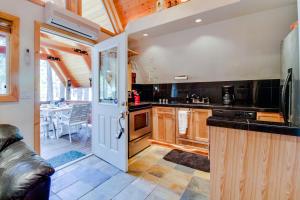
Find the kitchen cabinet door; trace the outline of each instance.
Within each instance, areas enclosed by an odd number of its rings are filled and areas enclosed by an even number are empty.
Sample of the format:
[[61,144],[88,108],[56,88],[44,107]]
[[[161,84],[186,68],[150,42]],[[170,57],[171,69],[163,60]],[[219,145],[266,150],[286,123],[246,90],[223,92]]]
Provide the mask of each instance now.
[[164,132],[165,136],[165,142],[175,144],[175,139],[176,131],[175,126],[176,128],[176,116],[173,114],[164,114],[164,123],[165,127],[163,128],[165,128]]
[[203,143],[208,143],[209,141],[209,131],[208,127],[206,123],[208,117],[212,115],[211,110],[201,109],[192,109],[191,114],[190,123],[190,129],[188,132],[188,136],[187,136],[190,140],[194,140]]
[[176,119],[175,110],[174,108],[154,107],[153,110],[153,134],[152,139],[163,142],[171,143],[175,143],[176,129]]
[[164,119],[164,114],[158,113],[154,113],[153,116],[153,137],[151,137],[155,140],[162,141],[164,141],[164,134],[165,136],[164,132],[165,128]]

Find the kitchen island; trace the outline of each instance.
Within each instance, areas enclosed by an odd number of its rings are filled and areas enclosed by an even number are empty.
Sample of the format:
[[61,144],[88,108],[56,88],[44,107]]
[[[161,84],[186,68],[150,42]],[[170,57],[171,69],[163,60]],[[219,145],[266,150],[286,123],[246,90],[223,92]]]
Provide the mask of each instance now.
[[300,129],[290,125],[281,123],[263,122],[252,120],[245,120],[216,117],[211,117],[206,121],[209,127],[210,141],[211,180],[211,185],[210,198],[216,200],[222,199],[226,200],[245,199],[261,200],[292,199],[300,199]]

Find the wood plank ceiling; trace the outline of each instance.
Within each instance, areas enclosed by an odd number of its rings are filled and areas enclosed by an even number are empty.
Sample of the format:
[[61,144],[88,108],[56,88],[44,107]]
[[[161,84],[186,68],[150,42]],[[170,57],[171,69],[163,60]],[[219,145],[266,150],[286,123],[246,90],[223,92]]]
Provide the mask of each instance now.
[[43,32],[41,34],[41,59],[47,60],[50,64],[52,68],[56,73],[64,85],[66,85],[67,81],[71,80],[72,87],[90,87],[91,61],[91,48],[88,46],[79,43],[69,39]]
[[113,0],[114,3],[117,10],[123,26],[125,28],[128,23],[128,22],[151,14],[155,12],[156,8],[156,0]]

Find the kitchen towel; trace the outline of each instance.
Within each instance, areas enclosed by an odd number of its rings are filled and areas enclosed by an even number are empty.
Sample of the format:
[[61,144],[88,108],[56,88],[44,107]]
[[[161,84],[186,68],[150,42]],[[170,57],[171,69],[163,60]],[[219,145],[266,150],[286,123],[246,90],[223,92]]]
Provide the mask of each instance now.
[[186,110],[179,110],[178,113],[178,122],[179,134],[181,135],[185,135],[188,127],[188,111]]

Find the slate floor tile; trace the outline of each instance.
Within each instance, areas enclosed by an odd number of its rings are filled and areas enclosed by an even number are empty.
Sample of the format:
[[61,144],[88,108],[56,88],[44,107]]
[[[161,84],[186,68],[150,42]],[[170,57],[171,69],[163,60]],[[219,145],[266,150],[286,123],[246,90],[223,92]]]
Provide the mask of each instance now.
[[71,173],[79,179],[77,180],[81,180],[81,181],[86,183],[92,186],[93,187],[95,187],[99,185],[109,179],[111,176],[108,175],[102,172],[91,167],[82,167],[78,169],[76,169],[70,172]]
[[51,195],[50,194],[49,200],[61,200],[61,198],[60,198],[55,194]]
[[141,200],[146,199],[149,194],[153,191],[156,185],[145,180],[140,178],[138,178],[127,187],[115,197],[112,199],[117,200]]
[[191,181],[190,182],[187,187],[187,189],[198,193],[201,193],[207,196],[209,195],[209,191],[210,185],[209,181],[198,177],[192,177]]
[[157,186],[153,191],[146,199],[147,200],[179,200],[180,198],[180,196],[174,192],[170,190],[160,186]]
[[56,193],[60,191],[74,183],[79,179],[70,173],[67,173],[59,177],[54,180],[53,181],[51,185],[51,188],[52,192]]
[[81,181],[79,181],[66,188],[58,193],[56,194],[63,200],[75,200],[79,198],[87,193],[94,188],[90,185]]
[[181,165],[179,165],[179,164],[175,166],[175,170],[176,169],[185,173],[189,174],[193,174],[196,170],[192,168]]
[[122,190],[136,179],[135,177],[125,173],[121,172],[122,173],[119,173],[113,177],[97,187],[93,190],[88,193],[79,200],[88,200],[99,199],[104,200],[113,198],[115,196],[122,191]]
[[207,200],[210,199],[206,196],[200,193],[195,192],[190,190],[186,190],[183,194],[180,200]]
[[105,165],[99,168],[99,171],[109,176],[110,177],[114,176],[115,175],[121,171],[117,168],[111,165],[107,164],[108,165]]

